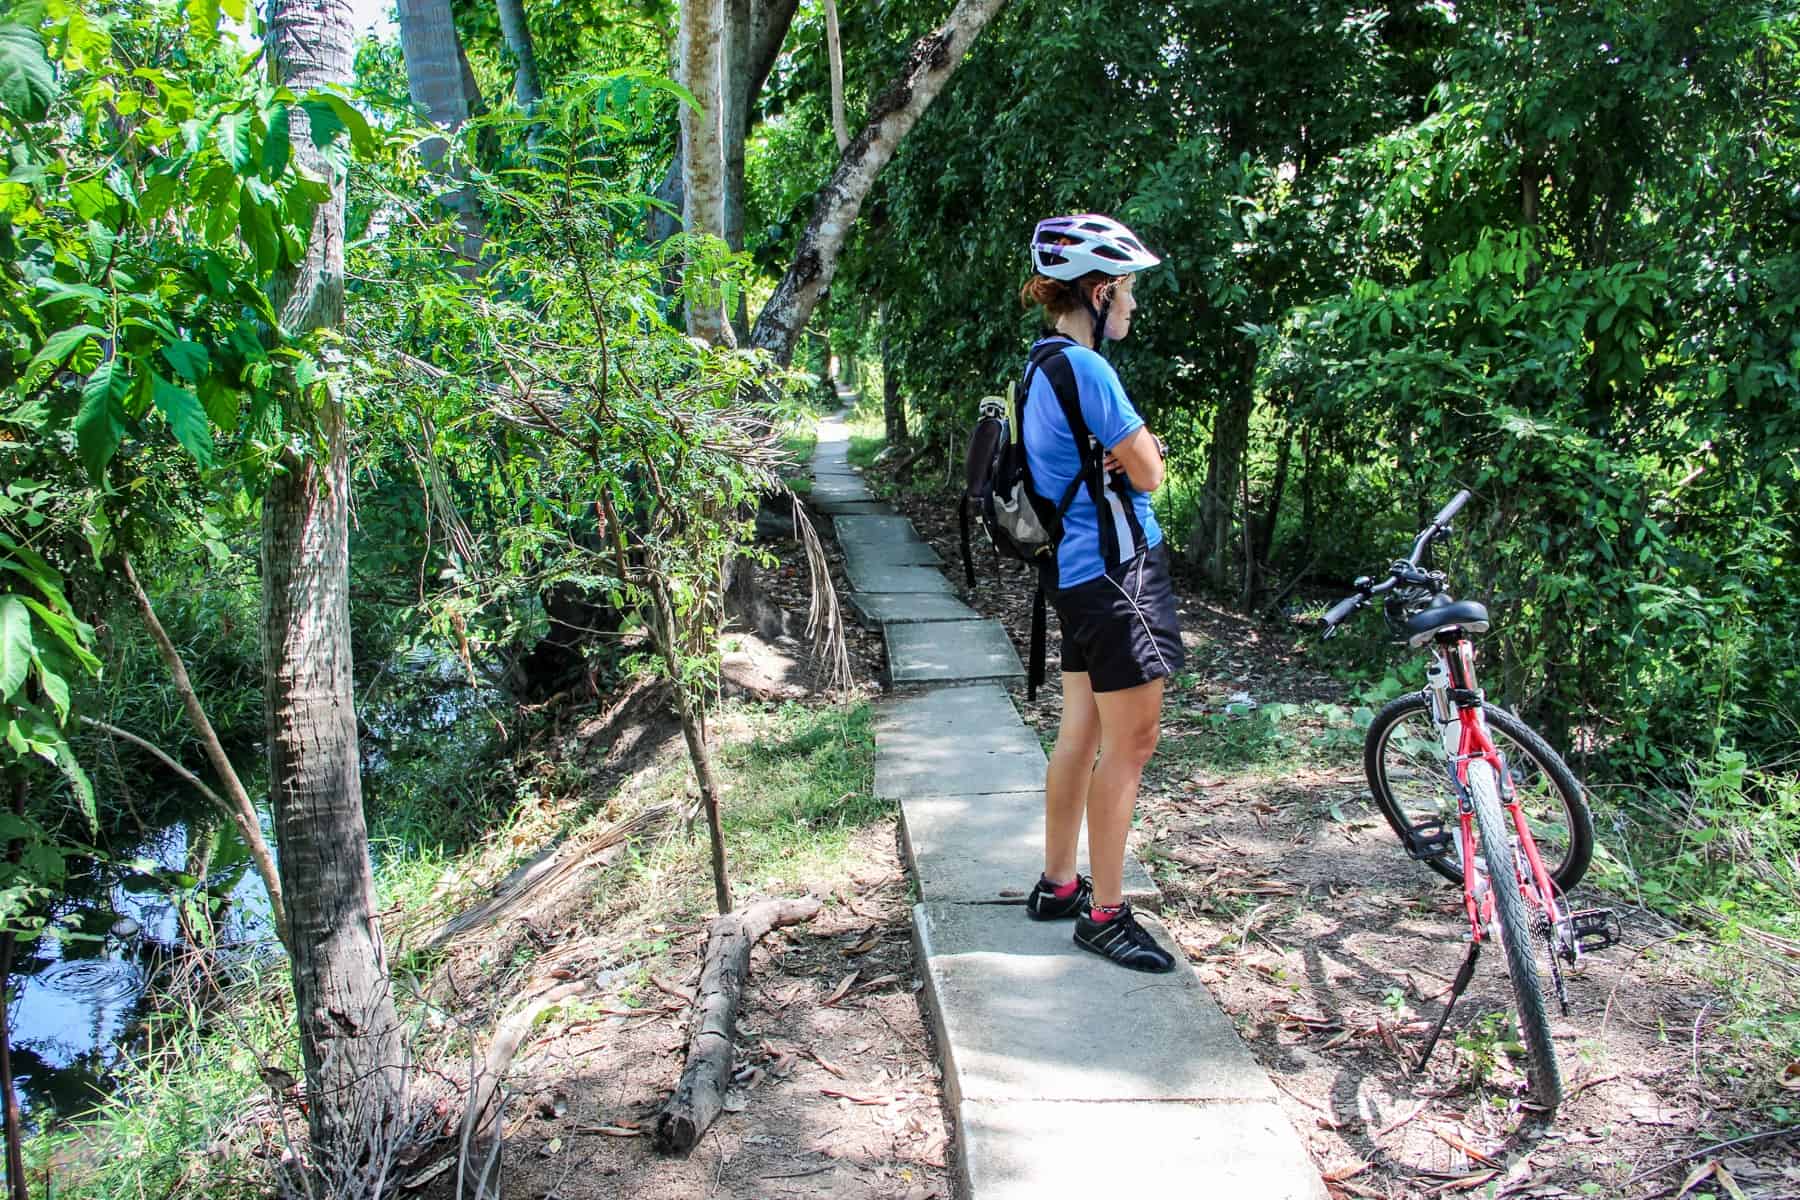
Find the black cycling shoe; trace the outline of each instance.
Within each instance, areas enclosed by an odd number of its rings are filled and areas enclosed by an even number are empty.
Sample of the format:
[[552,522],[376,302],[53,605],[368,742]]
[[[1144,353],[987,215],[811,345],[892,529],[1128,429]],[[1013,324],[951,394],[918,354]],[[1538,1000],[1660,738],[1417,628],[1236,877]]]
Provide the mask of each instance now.
[[1118,914],[1108,921],[1093,921],[1085,911],[1078,918],[1073,937],[1075,944],[1132,970],[1164,974],[1174,968],[1174,960],[1136,920],[1130,907],[1127,903]]
[[1036,921],[1065,919],[1086,913],[1091,903],[1092,891],[1091,878],[1077,874],[1077,887],[1073,894],[1065,898],[1058,898],[1046,878],[1042,875],[1032,890],[1025,904],[1026,913]]

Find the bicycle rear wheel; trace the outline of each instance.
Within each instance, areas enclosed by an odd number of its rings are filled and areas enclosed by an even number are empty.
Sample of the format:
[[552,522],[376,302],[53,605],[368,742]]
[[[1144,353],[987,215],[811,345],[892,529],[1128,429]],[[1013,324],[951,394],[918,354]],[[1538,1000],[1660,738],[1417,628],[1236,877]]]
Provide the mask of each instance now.
[[[1519,718],[1503,708],[1487,704],[1483,709],[1489,732],[1508,769],[1515,794],[1548,873],[1558,889],[1571,890],[1586,873],[1593,851],[1593,823],[1579,784],[1560,756]],[[1410,828],[1434,819],[1453,832],[1457,824],[1458,802],[1447,771],[1445,753],[1425,694],[1415,693],[1392,700],[1374,717],[1365,739],[1365,773],[1377,807],[1404,843]],[[1462,881],[1462,868],[1453,851],[1443,856],[1424,860],[1431,869],[1457,885]]]
[[1494,772],[1483,762],[1470,764],[1469,785],[1482,855],[1495,901],[1495,915],[1517,1006],[1521,1036],[1528,1054],[1531,1098],[1546,1109],[1555,1109],[1562,1100],[1563,1086],[1535,952],[1540,940],[1532,936],[1532,915],[1520,890],[1519,855],[1514,851],[1512,833],[1500,802]]

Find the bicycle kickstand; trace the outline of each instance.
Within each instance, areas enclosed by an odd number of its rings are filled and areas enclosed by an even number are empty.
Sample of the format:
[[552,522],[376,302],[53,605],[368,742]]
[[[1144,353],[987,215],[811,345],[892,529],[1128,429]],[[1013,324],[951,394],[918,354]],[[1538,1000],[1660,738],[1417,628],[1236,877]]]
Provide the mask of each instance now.
[[1454,1005],[1471,981],[1481,946],[1480,941],[1471,941],[1467,955],[1453,982],[1445,1007],[1436,1024],[1413,1069],[1415,1074],[1422,1073],[1446,1025]]

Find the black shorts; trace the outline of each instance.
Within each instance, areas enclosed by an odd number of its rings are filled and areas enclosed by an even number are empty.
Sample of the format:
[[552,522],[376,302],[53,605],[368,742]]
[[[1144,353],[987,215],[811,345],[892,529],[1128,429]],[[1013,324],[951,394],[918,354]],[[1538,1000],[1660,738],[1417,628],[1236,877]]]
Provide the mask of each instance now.
[[1172,675],[1183,667],[1185,659],[1165,540],[1106,575],[1050,594],[1062,631],[1061,670],[1066,673],[1087,673],[1095,693],[1119,691]]

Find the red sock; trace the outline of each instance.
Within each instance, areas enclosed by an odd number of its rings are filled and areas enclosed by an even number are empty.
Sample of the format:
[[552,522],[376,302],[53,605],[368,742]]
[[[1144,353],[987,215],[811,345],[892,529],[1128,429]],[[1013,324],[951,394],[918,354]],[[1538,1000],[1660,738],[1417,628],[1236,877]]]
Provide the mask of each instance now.
[[1078,874],[1065,883],[1057,883],[1044,874],[1043,879],[1045,884],[1049,885],[1053,896],[1057,899],[1066,899],[1074,895],[1080,887],[1080,876]]
[[1122,901],[1120,904],[1107,906],[1097,905],[1090,906],[1089,920],[1098,923],[1103,923],[1116,918],[1124,911],[1125,906]]

